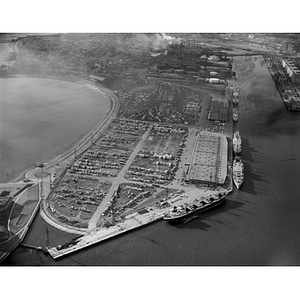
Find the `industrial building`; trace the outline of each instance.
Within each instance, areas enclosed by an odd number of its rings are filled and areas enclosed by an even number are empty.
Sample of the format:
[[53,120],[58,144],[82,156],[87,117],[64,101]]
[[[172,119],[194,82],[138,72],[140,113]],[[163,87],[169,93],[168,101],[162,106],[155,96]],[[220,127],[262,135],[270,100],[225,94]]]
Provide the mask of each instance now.
[[294,84],[300,84],[300,71],[298,67],[295,64],[290,58],[282,58],[282,65],[286,71],[288,75],[291,79]]
[[208,115],[208,119],[212,121],[228,122],[228,101],[225,97],[224,99],[220,98],[213,98],[211,102],[211,103]]
[[187,177],[189,182],[194,183],[204,183],[210,185],[220,184],[224,184],[227,174],[227,168],[228,146],[227,140],[225,135],[219,133],[215,133],[207,131],[201,131],[198,135],[196,140],[191,159],[190,164],[189,172]]
[[289,52],[289,53],[294,51],[294,44],[289,42],[287,43],[285,43],[282,48],[283,51],[285,52]]

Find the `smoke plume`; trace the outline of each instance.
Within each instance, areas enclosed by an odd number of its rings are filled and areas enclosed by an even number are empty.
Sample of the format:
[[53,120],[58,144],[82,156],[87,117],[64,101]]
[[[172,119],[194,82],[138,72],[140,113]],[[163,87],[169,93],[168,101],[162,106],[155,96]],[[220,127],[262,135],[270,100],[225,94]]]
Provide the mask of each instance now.
[[170,45],[179,44],[181,43],[181,39],[162,33],[158,33],[154,34],[136,34],[135,37],[138,43],[143,44],[143,46],[153,50],[160,50],[167,49]]
[[168,48],[169,45],[177,44],[181,43],[181,39],[173,37],[169,35],[163,33],[161,34],[156,34],[155,36],[155,40],[153,44],[153,49],[157,50],[162,49]]

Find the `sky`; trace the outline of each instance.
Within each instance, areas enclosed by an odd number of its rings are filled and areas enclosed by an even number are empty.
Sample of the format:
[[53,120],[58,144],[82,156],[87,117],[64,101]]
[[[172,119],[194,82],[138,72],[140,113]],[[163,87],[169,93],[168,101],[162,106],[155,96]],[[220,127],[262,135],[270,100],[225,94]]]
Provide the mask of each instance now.
[[175,0],[171,1],[153,0],[146,1],[130,0],[123,1],[119,0],[103,1],[92,0],[78,1],[63,1],[59,0],[47,1],[29,0],[25,1],[15,0],[1,3],[0,31],[5,32],[134,32],[300,32],[300,22],[298,22],[298,6],[296,1],[287,0],[279,4],[273,1],[266,1],[256,0],[244,2],[239,0],[227,0],[203,1],[189,0],[181,1]]
[[[146,1],[129,0],[123,1],[108,1],[104,4],[98,0],[72,1],[43,1],[31,0],[25,1],[16,0],[1,2],[0,32],[5,33],[17,32],[21,33],[96,32],[163,32],[167,33],[176,32],[300,32],[300,24],[298,16],[299,9],[296,1],[286,1],[277,5],[274,1],[242,1],[238,0],[220,1],[173,1],[152,0]],[[76,289],[75,298],[88,299],[94,297],[98,299],[121,297],[127,299],[126,295],[131,295],[130,299],[161,299],[165,298],[174,299],[185,298],[230,299],[267,299],[292,298],[294,290],[298,285],[293,280],[299,278],[297,268],[147,268],[93,268],[67,269],[49,268],[3,268],[6,280],[3,285],[8,293],[5,298],[11,297],[11,292],[14,287],[8,284],[18,284],[18,296],[26,299],[26,295],[47,298],[67,296],[73,299],[72,289],[64,287],[74,287],[73,272],[86,274],[80,278],[88,278],[79,283],[81,287],[92,287],[89,289]],[[201,277],[214,279],[202,282],[206,286],[199,290],[198,284]],[[112,292],[103,291],[103,286],[108,286]],[[33,295],[26,292],[37,288]],[[284,280],[288,275],[290,279],[286,285]],[[36,282],[31,282],[29,278],[36,278]],[[43,293],[44,289],[50,289],[49,293]],[[132,282],[133,278],[137,279],[137,284]],[[59,281],[65,284],[57,287]],[[172,294],[172,288],[178,292]],[[53,289],[50,285],[55,281]],[[151,291],[147,293],[147,285]],[[112,277],[115,283],[111,284]],[[295,276],[290,275],[296,272]]]

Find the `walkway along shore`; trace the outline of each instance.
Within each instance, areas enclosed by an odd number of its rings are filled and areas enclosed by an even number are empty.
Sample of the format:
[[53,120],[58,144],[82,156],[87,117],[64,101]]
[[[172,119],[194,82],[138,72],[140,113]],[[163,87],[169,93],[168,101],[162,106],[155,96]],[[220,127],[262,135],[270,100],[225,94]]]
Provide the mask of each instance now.
[[[65,232],[82,235],[87,229],[79,229],[64,226],[58,223],[49,216],[47,214],[43,207],[47,198],[51,191],[50,186],[51,180],[54,181],[55,166],[60,163],[66,168],[70,162],[71,164],[75,158],[75,148],[76,150],[76,156],[80,155],[90,147],[91,143],[91,138],[95,141],[117,115],[120,106],[118,98],[109,90],[86,81],[84,82],[77,81],[76,84],[82,84],[91,89],[95,90],[108,96],[111,102],[111,107],[109,112],[106,116],[104,120],[99,123],[92,131],[87,134],[69,150],[46,163],[42,163],[44,164],[42,171],[46,171],[49,175],[41,181],[38,177],[35,176],[35,172],[40,171],[41,168],[32,168],[21,173],[16,179],[11,182],[15,183],[20,182],[23,180],[33,182],[39,186],[41,190],[39,193],[39,199],[37,204],[31,214],[29,221],[22,230],[19,231],[20,241],[14,245],[12,249],[16,248],[25,237],[36,214],[39,210],[42,217],[47,223],[56,228]],[[11,251],[0,256],[0,261],[2,261]],[[14,202],[18,202],[18,197]],[[10,223],[10,218],[7,222]],[[8,183],[2,183],[6,185]]]
[[[103,121],[96,126],[92,131],[85,135],[85,137],[65,153],[50,161],[44,164],[44,169],[49,169],[53,168],[57,164],[63,162],[67,162],[71,163],[75,157],[73,157],[76,148],[76,156],[80,155],[90,147],[91,143],[91,136],[95,141],[117,115],[120,105],[119,99],[109,90],[103,87],[99,87],[94,85],[90,83],[85,83],[85,85],[98,91],[108,95],[112,103],[112,106],[110,111]],[[79,229],[69,226],[63,225],[59,223],[50,216],[49,216],[45,207],[45,201],[41,205],[40,213],[42,217],[47,223],[56,228],[63,231],[74,234],[81,234],[85,233],[87,229]],[[50,182],[44,181],[45,184],[49,185],[49,192],[50,194]],[[46,200],[49,194],[45,196]]]

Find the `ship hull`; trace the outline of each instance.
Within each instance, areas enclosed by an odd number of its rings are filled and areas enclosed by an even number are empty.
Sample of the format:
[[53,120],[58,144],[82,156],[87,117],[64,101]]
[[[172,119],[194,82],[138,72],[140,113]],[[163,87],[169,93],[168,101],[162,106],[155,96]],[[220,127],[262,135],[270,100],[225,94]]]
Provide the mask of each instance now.
[[236,97],[233,98],[233,103],[236,104],[240,103],[239,102],[239,99]]
[[235,155],[236,155],[240,154],[242,149],[241,148],[240,146],[239,148],[235,147],[234,149],[233,147],[233,151]]
[[240,153],[241,153],[242,149],[242,141],[238,131],[237,130],[234,134],[232,142],[233,147],[233,151],[236,155]]
[[211,209],[223,203],[227,195],[224,196],[220,198],[220,199],[209,204],[199,208],[191,211],[179,216],[170,217],[164,216],[163,219],[168,222],[171,223],[176,223],[181,222],[186,219],[186,218],[196,214],[198,214]]
[[243,182],[238,182],[234,180],[233,181],[237,189],[239,190]]
[[232,118],[233,116],[233,121],[236,121],[234,122],[238,121],[238,112],[237,108],[234,108],[233,110],[233,114]]
[[244,180],[244,166],[242,162],[240,157],[238,156],[236,156],[233,163],[233,182],[237,189],[239,189],[241,186]]

